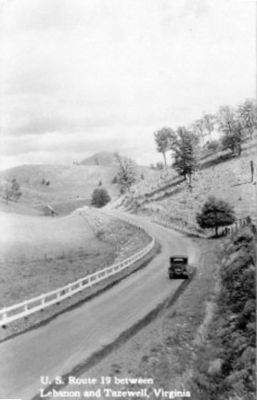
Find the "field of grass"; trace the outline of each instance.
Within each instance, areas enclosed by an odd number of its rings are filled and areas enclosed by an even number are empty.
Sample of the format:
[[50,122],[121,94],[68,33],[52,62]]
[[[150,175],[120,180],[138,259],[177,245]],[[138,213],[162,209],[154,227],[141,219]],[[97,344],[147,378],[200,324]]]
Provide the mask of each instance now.
[[[76,208],[89,205],[91,201],[93,190],[101,184],[102,187],[106,188],[112,200],[119,198],[119,189],[118,185],[112,183],[118,169],[117,165],[24,165],[0,172],[0,210],[7,212],[14,212],[22,214],[42,215],[44,206],[51,205],[57,211],[59,215],[66,215],[75,210]],[[17,203],[10,201],[8,205],[3,198],[5,185],[6,181],[11,181],[15,177],[21,188],[22,195]],[[158,179],[159,173],[146,167],[142,167],[138,166],[138,179],[141,185],[150,180],[154,180]],[[50,181],[48,185],[42,183]]]
[[[115,197],[118,193],[117,187],[111,183],[116,171],[115,167],[65,165],[25,165],[9,169],[0,173],[0,180],[3,192],[4,181],[15,178],[21,187],[22,195],[18,203],[25,204],[30,207],[39,207],[54,202],[61,202],[71,200],[90,199],[93,191],[101,182],[104,187],[106,187],[111,197]],[[50,182],[49,185],[43,184],[43,180]]]
[[130,225],[101,214],[96,210],[90,209],[79,209],[68,216],[51,218],[50,217],[21,215],[12,213],[0,213],[0,220],[1,231],[0,240],[0,307],[7,306],[57,288],[113,263],[119,257],[127,257],[147,244],[150,238]]

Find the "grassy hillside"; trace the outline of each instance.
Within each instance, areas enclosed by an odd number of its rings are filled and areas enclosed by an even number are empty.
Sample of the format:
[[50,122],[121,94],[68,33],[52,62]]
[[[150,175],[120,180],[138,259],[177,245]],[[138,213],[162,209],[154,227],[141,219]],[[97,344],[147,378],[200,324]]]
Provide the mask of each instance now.
[[236,215],[238,218],[250,215],[255,219],[257,215],[256,207],[257,201],[257,171],[255,171],[255,176],[254,183],[250,182],[250,160],[255,160],[255,169],[257,169],[257,144],[255,140],[244,145],[241,157],[230,157],[228,152],[213,153],[201,160],[199,168],[193,176],[192,183],[192,190],[190,190],[187,183],[171,169],[162,172],[159,180],[146,180],[139,185],[135,185],[133,196],[128,196],[123,199],[123,206],[135,212],[145,213],[182,226],[191,226],[197,228],[195,219],[195,215],[201,208],[208,196],[212,195],[225,200],[234,206]]
[[228,239],[221,255],[221,267],[220,271],[221,289],[216,301],[216,311],[208,330],[208,337],[203,346],[199,348],[196,359],[192,384],[193,397],[202,400],[207,398],[212,400],[220,399],[235,399],[250,400],[256,398],[256,289],[256,254],[255,247],[256,237],[250,228],[244,228],[231,238]]
[[143,247],[149,242],[149,237],[130,225],[100,214],[96,209],[81,209],[66,217],[56,218],[0,213],[0,225],[1,229],[0,242],[0,307],[7,306],[57,288],[113,263],[116,258],[125,258]]
[[[29,208],[39,208],[47,204],[55,205],[56,202],[60,206],[64,203],[69,203],[69,208],[75,209],[83,204],[88,204],[90,200],[93,191],[101,181],[102,185],[106,187],[111,197],[117,196],[118,192],[117,186],[111,183],[116,171],[116,167],[88,166],[80,166],[74,165],[70,166],[62,165],[24,165],[1,172],[0,177],[2,192],[3,194],[4,182],[15,178],[21,187],[22,195],[18,203],[25,205]],[[4,211],[8,211],[8,207],[4,206],[4,201],[2,207],[5,207]],[[71,202],[76,203],[71,207]],[[46,184],[42,182],[49,182],[49,185]]]
[[[100,185],[105,187],[113,200],[119,198],[119,186],[111,182],[117,173],[118,169],[117,165],[23,165],[0,172],[0,210],[7,212],[12,212],[24,214],[42,214],[43,207],[49,204],[57,211],[59,215],[66,215],[78,208],[90,204],[92,193],[94,189]],[[10,201],[8,205],[3,198],[4,194],[5,183],[12,180],[14,177],[21,187],[22,195],[18,202]],[[140,183],[153,179],[158,179],[159,173],[146,167],[138,166],[138,179]]]
[[117,165],[117,160],[114,153],[108,152],[99,152],[83,160],[78,164],[83,165],[93,165],[110,166]]

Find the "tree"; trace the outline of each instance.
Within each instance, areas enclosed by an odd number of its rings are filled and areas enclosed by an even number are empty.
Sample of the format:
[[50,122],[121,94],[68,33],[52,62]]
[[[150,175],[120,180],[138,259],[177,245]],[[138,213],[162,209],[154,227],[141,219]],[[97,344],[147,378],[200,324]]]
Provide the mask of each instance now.
[[7,204],[9,200],[18,201],[22,193],[20,189],[20,185],[19,184],[15,178],[13,178],[11,182],[7,182],[5,187],[4,194],[4,199],[5,197]]
[[179,127],[177,131],[177,140],[173,148],[175,155],[175,159],[173,165],[173,167],[177,170],[180,175],[184,176],[185,180],[188,175],[189,181],[189,187],[191,187],[191,179],[192,175],[195,170],[197,165],[196,154],[195,150],[197,142],[197,137],[194,135],[184,127]]
[[227,135],[230,134],[230,136],[233,132],[233,128],[235,121],[235,114],[233,109],[229,106],[221,106],[218,111],[217,115],[217,119],[220,131]]
[[231,133],[225,133],[223,137],[221,138],[221,142],[223,150],[225,150],[229,149],[232,153],[233,154],[241,155],[242,147],[243,132],[243,128],[240,122],[241,121],[234,121],[233,125],[233,129]]
[[243,127],[247,129],[249,133],[251,138],[253,134],[254,130],[257,126],[257,106],[255,101],[254,100],[247,99],[244,103],[240,104],[237,110],[238,115]]
[[235,215],[232,206],[228,203],[222,200],[220,200],[212,196],[208,198],[208,199],[204,204],[202,208],[201,212],[196,214],[196,220],[199,226],[204,229],[209,228],[215,228],[215,235],[218,236],[218,228],[230,225],[235,221]]
[[171,144],[175,139],[175,135],[174,131],[170,128],[166,127],[163,127],[163,128],[155,132],[154,133],[155,141],[157,145],[157,151],[163,154],[165,168],[167,167],[166,152],[171,149],[170,148]]
[[118,163],[117,182],[120,186],[120,190],[122,194],[126,191],[130,191],[131,186],[136,182],[137,178],[137,170],[136,165],[134,161],[128,158],[122,157],[117,153],[115,155]]
[[200,120],[197,120],[193,123],[192,128],[195,135],[199,138],[203,144],[205,135],[203,119],[198,119]]
[[227,106],[222,106],[219,110],[217,118],[219,125],[219,129],[223,132],[223,136],[221,140],[222,144],[224,150],[229,149],[234,155],[237,151],[238,156],[241,154],[242,134],[243,128],[241,122],[237,120],[236,115],[234,111],[231,107]]
[[91,203],[94,206],[100,208],[107,204],[111,199],[106,189],[104,188],[95,188],[92,194]]
[[206,131],[209,136],[210,139],[211,137],[211,135],[214,129],[215,120],[216,120],[215,116],[214,115],[209,113],[205,113],[202,118],[203,129]]

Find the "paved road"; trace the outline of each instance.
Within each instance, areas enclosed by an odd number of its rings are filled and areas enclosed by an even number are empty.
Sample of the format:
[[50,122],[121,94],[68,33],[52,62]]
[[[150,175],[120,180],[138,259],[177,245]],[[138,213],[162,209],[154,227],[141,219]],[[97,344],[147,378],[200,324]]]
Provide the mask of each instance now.
[[181,280],[171,281],[167,277],[168,256],[172,253],[185,253],[189,255],[190,261],[194,262],[196,255],[194,248],[190,240],[178,233],[170,231],[141,219],[141,221],[151,234],[155,236],[162,245],[162,251],[149,263],[147,267],[130,276],[112,288],[75,309],[59,316],[46,325],[16,337],[0,344],[0,398],[17,398],[29,400],[43,387],[40,383],[40,376],[48,376],[52,379],[57,376],[68,372],[79,363],[83,362],[96,351],[115,340],[121,333],[125,331],[179,287]]

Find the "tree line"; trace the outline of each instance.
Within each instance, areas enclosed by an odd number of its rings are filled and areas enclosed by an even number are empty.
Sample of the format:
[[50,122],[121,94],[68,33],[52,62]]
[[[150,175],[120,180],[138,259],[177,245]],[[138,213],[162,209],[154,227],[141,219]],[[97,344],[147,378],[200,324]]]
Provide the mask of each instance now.
[[242,149],[242,141],[248,135],[251,139],[254,131],[257,127],[257,106],[255,100],[248,99],[235,108],[227,105],[221,106],[216,114],[204,113],[202,117],[192,123],[190,127],[180,126],[175,130],[169,127],[165,127],[153,133],[156,144],[157,151],[163,155],[164,167],[167,168],[167,153],[171,150],[173,161],[173,167],[183,176],[189,178],[189,185],[191,185],[191,176],[197,165],[197,147],[202,146],[205,141],[209,141],[210,149],[212,144],[214,149],[215,144],[211,137],[215,129],[221,133],[221,139],[220,141],[222,150],[229,150],[231,154],[240,156]]

